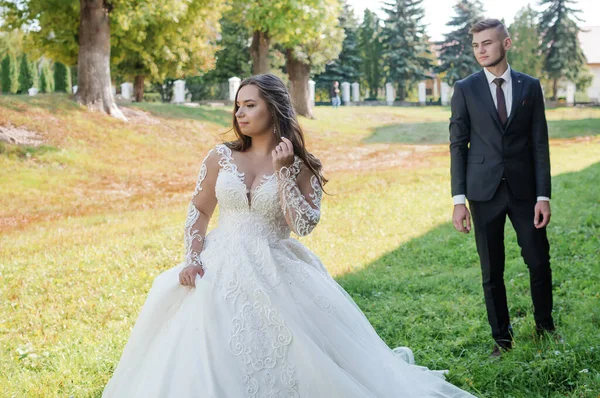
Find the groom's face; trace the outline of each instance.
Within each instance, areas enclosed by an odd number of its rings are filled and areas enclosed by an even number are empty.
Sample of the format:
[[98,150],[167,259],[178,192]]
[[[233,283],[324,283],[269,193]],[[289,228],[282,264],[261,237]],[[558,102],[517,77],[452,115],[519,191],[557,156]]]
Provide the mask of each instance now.
[[479,32],[473,33],[472,47],[473,47],[474,54],[479,64],[483,67],[491,67],[500,63],[506,56],[506,51],[510,48],[512,43],[510,38],[505,36],[500,29],[491,28]]

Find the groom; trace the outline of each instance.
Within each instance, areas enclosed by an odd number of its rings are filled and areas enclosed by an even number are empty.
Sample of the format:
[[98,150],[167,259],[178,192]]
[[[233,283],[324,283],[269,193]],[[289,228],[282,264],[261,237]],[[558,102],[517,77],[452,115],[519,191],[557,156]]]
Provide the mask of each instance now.
[[[550,208],[551,184],[548,133],[545,115],[543,93],[538,79],[512,70],[507,62],[506,54],[513,44],[504,25],[497,19],[486,19],[475,24],[471,30],[473,51],[478,62],[484,69],[456,83],[451,103],[450,140],[452,192],[454,203],[453,222],[456,229],[464,233],[470,233],[472,213],[477,248],[481,266],[483,287],[488,317],[495,343],[491,356],[495,357],[512,348],[513,340],[503,276],[505,267],[504,234],[505,221],[508,216],[516,233],[522,256],[529,269],[531,291],[537,333],[554,332],[555,328],[552,316],[552,286],[549,249],[546,230],[551,214]],[[466,198],[469,202],[470,213],[466,206]]]

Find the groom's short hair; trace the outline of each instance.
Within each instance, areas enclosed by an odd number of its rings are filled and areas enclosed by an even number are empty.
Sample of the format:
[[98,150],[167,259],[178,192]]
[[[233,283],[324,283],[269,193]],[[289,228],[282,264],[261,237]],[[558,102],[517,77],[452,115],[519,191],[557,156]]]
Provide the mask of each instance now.
[[504,38],[509,36],[507,29],[501,21],[497,19],[485,19],[478,22],[472,26],[469,32],[471,34],[478,33],[485,30],[491,29],[495,29],[502,34]]

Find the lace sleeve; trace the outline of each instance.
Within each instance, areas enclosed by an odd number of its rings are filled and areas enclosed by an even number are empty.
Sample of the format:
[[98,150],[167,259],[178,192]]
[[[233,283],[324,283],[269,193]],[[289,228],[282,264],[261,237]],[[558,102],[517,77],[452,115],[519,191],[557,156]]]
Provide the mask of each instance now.
[[184,236],[185,250],[185,267],[194,266],[202,266],[200,259],[200,254],[202,251],[208,223],[217,203],[214,187],[218,170],[218,156],[213,149],[209,153],[202,163],[193,195],[189,204],[185,226]]
[[320,205],[323,192],[316,176],[307,168],[301,166],[301,161],[297,158],[293,165],[281,168],[277,174],[278,189],[283,212],[290,229],[299,236],[306,236],[313,230],[320,220]]

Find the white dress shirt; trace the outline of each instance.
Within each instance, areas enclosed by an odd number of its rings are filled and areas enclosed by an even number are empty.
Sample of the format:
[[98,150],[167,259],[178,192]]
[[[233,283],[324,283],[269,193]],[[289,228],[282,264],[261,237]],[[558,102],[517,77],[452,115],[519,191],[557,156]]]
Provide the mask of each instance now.
[[[495,107],[498,109],[498,101],[496,93],[496,85],[493,81],[497,78],[503,78],[504,82],[501,87],[504,93],[507,113],[507,117],[510,117],[512,105],[512,86],[511,69],[509,65],[504,73],[498,77],[484,68],[484,71]],[[463,194],[453,196],[454,205],[462,204],[466,204],[466,196]],[[543,200],[547,201],[551,200],[547,197],[540,196],[536,198],[539,201]]]
[[498,77],[490,72],[485,68],[483,69],[486,76],[495,107],[498,109],[498,102],[496,92],[496,85],[493,81],[497,78],[502,78],[504,82],[501,87],[504,93],[507,113],[507,117],[510,117],[511,112],[512,100],[512,90],[511,73],[511,69],[509,65],[506,71],[502,75]]

